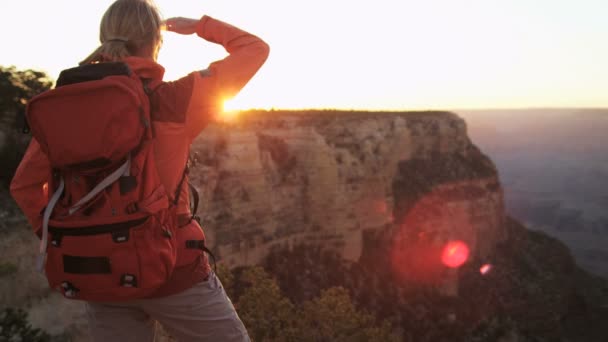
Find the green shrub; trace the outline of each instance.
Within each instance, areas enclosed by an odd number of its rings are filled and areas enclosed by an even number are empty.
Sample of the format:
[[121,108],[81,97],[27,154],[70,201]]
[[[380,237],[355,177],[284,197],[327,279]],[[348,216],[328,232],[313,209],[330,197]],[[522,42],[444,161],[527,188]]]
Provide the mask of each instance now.
[[6,308],[0,315],[0,341],[5,342],[51,342],[51,336],[40,329],[36,329],[31,326],[27,319],[27,313],[21,309]]
[[252,267],[243,269],[239,277],[232,278],[239,285],[246,286],[236,303],[236,307],[240,317],[247,328],[251,338],[255,341],[347,341],[384,342],[399,341],[399,337],[393,334],[391,325],[385,321],[378,325],[374,316],[359,310],[355,307],[347,290],[340,287],[335,287],[322,291],[320,296],[299,305],[292,303],[281,291],[276,281],[262,267]]

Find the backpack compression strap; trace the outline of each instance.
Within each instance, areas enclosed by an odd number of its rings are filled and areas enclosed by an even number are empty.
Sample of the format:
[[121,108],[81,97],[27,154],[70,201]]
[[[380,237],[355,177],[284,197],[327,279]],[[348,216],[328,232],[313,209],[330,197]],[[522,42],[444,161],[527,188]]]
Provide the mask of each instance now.
[[126,162],[124,163],[120,167],[94,187],[88,194],[83,197],[75,204],[69,209],[69,215],[71,215],[78,210],[85,204],[110,185],[116,181],[121,177],[130,175],[130,164],[131,160],[129,156]]
[[214,272],[217,273],[217,265],[215,256],[205,245],[205,240],[187,240],[185,244],[187,249],[197,249],[202,250],[202,251],[207,253],[213,260],[213,264]]
[[[190,221],[194,219],[200,224],[200,217],[196,214],[198,209],[199,202],[200,200],[198,191],[189,180],[187,184],[191,194],[193,198],[190,209],[191,213]],[[179,182],[174,196],[174,200],[172,200],[173,205],[177,206],[181,193],[185,180],[186,182],[186,177],[189,173],[190,166],[188,161],[187,163],[185,169]]]
[[[96,186],[86,195],[82,198],[68,210],[68,216],[71,215],[77,211],[85,204],[106,188],[123,176],[129,176],[130,170],[131,159],[130,155],[125,162],[119,168],[109,175]],[[41,273],[44,267],[48,242],[48,225],[52,212],[64,190],[65,183],[63,178],[61,178],[59,186],[53,195],[44,211],[43,218],[43,224],[42,239],[40,243],[40,253],[37,262],[37,268]]]
[[40,243],[40,247],[39,254],[37,261],[37,267],[38,271],[42,272],[45,262],[46,256],[46,252],[48,241],[48,225],[52,211],[58,201],[60,197],[63,192],[65,184],[63,178],[61,178],[59,186],[51,198],[48,205],[45,209],[43,216],[43,226],[42,239]]

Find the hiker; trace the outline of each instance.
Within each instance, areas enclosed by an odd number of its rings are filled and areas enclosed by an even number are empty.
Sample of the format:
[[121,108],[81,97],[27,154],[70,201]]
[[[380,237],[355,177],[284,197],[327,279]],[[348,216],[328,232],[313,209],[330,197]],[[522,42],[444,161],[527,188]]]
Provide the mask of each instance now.
[[[187,162],[191,143],[209,123],[218,120],[225,100],[237,94],[265,62],[269,52],[269,46],[256,36],[208,16],[199,19],[171,18],[163,22],[156,7],[151,0],[117,0],[105,12],[100,25],[101,46],[80,63],[81,67],[61,75],[55,90],[32,101],[28,108],[28,120],[32,126],[33,138],[11,183],[11,193],[41,240],[42,267],[46,267],[48,283],[59,289],[65,297],[85,300],[91,334],[95,341],[153,341],[156,320],[178,341],[250,341],[246,330],[209,263],[208,257],[199,242],[204,243],[204,234],[190,207],[191,192],[187,184]],[[85,149],[85,141],[52,142],[80,133],[78,128],[66,127],[63,133],[52,137],[36,132],[63,127],[56,124],[51,128],[42,115],[58,114],[47,109],[52,107],[89,106],[91,112],[103,117],[106,106],[119,107],[116,103],[84,94],[69,101],[57,100],[59,95],[82,89],[95,82],[80,83],[83,77],[95,79],[109,93],[117,90],[112,77],[99,78],[100,70],[121,76],[115,83],[128,88],[140,80],[150,105],[144,112],[149,111],[151,127],[142,113],[142,136],[151,141],[149,150],[144,138],[124,161],[120,156],[120,167],[105,172],[103,181],[120,185],[105,184],[98,187],[106,189],[87,194],[89,202],[70,198],[82,181],[79,177],[68,177],[71,173],[82,172],[84,162],[72,168],[68,159],[77,149]],[[152,286],[154,292],[146,293],[142,282],[155,278],[126,273],[119,280],[105,280],[120,266],[121,259],[86,254],[95,244],[77,242],[85,238],[98,239],[99,244],[112,243],[112,249],[140,237],[142,231],[130,227],[147,223],[150,213],[156,215],[155,222],[163,222],[162,229],[166,242],[159,242],[158,254],[166,255],[167,278]],[[173,82],[163,82],[164,67],[155,62],[162,43],[161,29],[183,35],[196,34],[207,41],[222,45],[229,54],[225,59],[211,63],[206,70],[195,71]],[[145,210],[133,205],[130,213],[141,219],[87,228],[89,236],[77,236],[75,226],[55,227],[61,216],[87,223],[90,215],[96,215],[95,206],[102,208],[112,199],[100,198],[120,189],[119,195],[152,192],[145,187],[157,181],[144,179],[143,185],[133,164],[145,169],[159,179],[153,190],[154,204],[147,203]],[[112,146],[121,136],[121,130],[103,130],[117,137],[100,136],[94,144],[120,149]],[[54,254],[62,248],[74,248],[81,256]],[[88,163],[87,167],[107,170],[106,164],[114,159],[108,157],[105,164]],[[142,273],[145,262],[158,257],[152,249],[142,261]],[[166,217],[172,213],[165,204],[175,201],[174,220]],[[164,265],[152,265],[149,272],[162,272]],[[110,96],[136,99],[135,94],[114,94]],[[48,152],[62,143],[69,147],[62,151]],[[140,243],[138,249],[157,242],[146,237],[145,243]],[[55,170],[63,157],[65,166],[59,174]],[[130,294],[146,294],[143,298],[129,299]],[[127,72],[114,62],[124,62],[128,67]],[[142,151],[153,155],[153,160],[147,160]],[[104,120],[91,115],[87,120]],[[63,268],[56,271],[51,268],[62,264]],[[62,281],[64,276],[77,281]],[[112,293],[122,294],[113,300]],[[174,221],[177,229],[169,228]],[[155,167],[146,166],[154,161]]]

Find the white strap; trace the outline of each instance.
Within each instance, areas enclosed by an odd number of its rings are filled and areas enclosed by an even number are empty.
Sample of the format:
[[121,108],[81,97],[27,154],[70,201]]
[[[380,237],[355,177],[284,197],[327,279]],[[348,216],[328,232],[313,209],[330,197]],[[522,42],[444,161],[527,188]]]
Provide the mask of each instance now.
[[130,169],[130,156],[125,163],[111,174],[94,187],[88,194],[83,197],[75,204],[68,210],[68,215],[72,215],[73,213],[77,211],[85,204],[106,188],[116,181],[122,176],[128,176]]
[[[51,198],[43,214],[43,226],[42,239],[40,245],[40,253],[37,262],[37,267],[38,271],[42,272],[45,263],[47,246],[48,244],[48,224],[53,210],[60,197],[64,190],[65,184],[64,179],[61,178],[59,186]],[[72,214],[78,210],[95,196],[124,175],[128,177],[130,169],[130,156],[125,163],[102,181],[86,195],[68,210],[68,215]]]
[[55,206],[64,190],[64,186],[65,184],[63,178],[61,178],[59,186],[51,198],[44,212],[43,217],[43,224],[42,239],[40,243],[40,249],[38,258],[37,263],[37,267],[38,271],[42,272],[44,265],[46,256],[46,252],[48,241],[48,226],[51,214]]

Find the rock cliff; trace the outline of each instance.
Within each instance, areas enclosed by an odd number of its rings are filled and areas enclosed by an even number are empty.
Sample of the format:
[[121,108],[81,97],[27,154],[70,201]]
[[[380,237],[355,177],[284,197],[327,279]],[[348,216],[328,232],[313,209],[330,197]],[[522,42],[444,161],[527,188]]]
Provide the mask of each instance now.
[[234,123],[208,127],[196,141],[192,151],[196,158],[191,180],[202,195],[199,211],[210,246],[218,258],[232,266],[259,264],[273,248],[306,244],[336,251],[347,260],[356,261],[362,256],[367,239],[380,238],[388,248],[395,251],[393,259],[404,255],[418,243],[439,248],[452,239],[466,242],[473,257],[484,259],[497,243],[505,239],[503,194],[494,164],[473,145],[467,135],[465,122],[456,115],[448,112],[415,112],[397,113],[320,111],[298,112],[246,112]]

